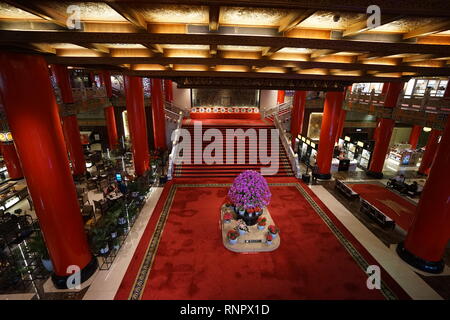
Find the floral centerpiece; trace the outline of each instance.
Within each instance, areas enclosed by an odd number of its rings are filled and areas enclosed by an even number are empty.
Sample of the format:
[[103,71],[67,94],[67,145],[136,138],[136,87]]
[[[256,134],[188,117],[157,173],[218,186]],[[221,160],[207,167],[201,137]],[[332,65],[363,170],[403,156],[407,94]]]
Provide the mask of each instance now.
[[259,172],[251,170],[246,170],[239,175],[234,181],[228,193],[228,199],[234,204],[238,214],[241,210],[241,216],[247,225],[252,225],[256,224],[258,216],[262,215],[262,208],[268,205],[270,201],[271,195],[267,182]]

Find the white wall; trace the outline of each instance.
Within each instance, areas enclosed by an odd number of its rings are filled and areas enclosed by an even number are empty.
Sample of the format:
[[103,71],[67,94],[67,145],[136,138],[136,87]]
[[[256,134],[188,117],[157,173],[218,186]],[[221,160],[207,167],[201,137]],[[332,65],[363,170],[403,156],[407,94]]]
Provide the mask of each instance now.
[[174,82],[172,82],[173,88],[173,103],[178,106],[191,109],[191,94],[190,96],[191,89],[177,88],[177,84]]
[[278,90],[261,90],[260,99],[260,112],[263,112],[266,108],[271,107],[277,104],[277,98]]
[[407,144],[409,141],[410,134],[412,129],[410,128],[397,128],[397,127],[393,129],[393,131],[390,142],[390,146],[397,143],[403,143]]

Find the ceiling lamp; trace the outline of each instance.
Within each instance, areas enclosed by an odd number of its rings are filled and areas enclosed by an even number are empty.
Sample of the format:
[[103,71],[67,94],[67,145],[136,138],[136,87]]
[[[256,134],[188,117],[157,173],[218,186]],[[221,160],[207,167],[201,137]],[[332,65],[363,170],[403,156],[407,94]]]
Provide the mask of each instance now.
[[432,129],[429,127],[423,127],[423,131],[426,132],[430,132]]
[[2,142],[6,143],[11,142],[13,141],[12,137],[11,132],[1,132],[0,135],[0,142]]

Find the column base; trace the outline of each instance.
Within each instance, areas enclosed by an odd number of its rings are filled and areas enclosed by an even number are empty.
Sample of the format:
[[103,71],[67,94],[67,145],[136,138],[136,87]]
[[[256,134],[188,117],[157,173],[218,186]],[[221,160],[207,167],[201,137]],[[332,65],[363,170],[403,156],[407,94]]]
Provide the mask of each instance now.
[[[80,271],[81,275],[81,278],[80,283],[82,283],[89,279],[96,271],[98,267],[98,261],[96,257],[92,257],[91,261]],[[52,274],[52,280],[54,284],[57,289],[68,289],[67,284],[67,280],[70,276],[71,275],[65,276],[59,276],[55,274]]]
[[331,173],[326,174],[316,173],[318,174],[314,174],[314,177],[321,180],[328,180],[332,178],[332,177]]
[[370,177],[372,177],[378,179],[382,179],[383,177],[383,173],[381,172],[366,171],[366,175]]
[[412,266],[418,269],[429,273],[436,274],[442,273],[444,269],[444,262],[443,260],[436,262],[432,261],[428,261],[416,256],[405,248],[403,242],[398,245],[396,250],[398,255],[406,262]]

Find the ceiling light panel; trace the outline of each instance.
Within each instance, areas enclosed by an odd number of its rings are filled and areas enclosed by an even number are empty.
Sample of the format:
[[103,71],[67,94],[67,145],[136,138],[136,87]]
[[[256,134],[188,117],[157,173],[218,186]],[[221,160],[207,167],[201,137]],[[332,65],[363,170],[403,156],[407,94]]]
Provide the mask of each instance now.
[[0,19],[22,19],[27,20],[31,19],[36,20],[44,20],[44,19],[18,8],[15,7],[3,2],[0,2]]
[[205,24],[209,22],[209,12],[207,7],[203,6],[190,6],[180,5],[160,6],[150,5],[152,6],[144,7],[140,8],[139,11],[148,22],[155,23],[177,23],[194,24],[196,23]]
[[287,15],[290,11],[285,9],[265,8],[239,7],[222,7],[219,22],[220,24],[231,25],[239,25],[262,26],[277,26],[280,24],[280,20]]

